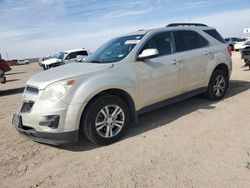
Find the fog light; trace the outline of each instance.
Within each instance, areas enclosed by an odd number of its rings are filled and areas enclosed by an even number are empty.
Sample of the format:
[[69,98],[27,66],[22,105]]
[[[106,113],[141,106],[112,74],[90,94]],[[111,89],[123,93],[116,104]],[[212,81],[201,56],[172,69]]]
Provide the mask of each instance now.
[[51,128],[54,129],[58,128],[59,124],[60,116],[58,115],[52,115],[48,116],[45,116],[40,119],[39,124],[41,126],[46,126]]

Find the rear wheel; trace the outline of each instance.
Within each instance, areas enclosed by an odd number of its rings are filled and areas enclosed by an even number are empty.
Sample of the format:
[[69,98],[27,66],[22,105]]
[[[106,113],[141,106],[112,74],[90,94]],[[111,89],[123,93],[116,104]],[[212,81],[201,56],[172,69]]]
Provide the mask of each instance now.
[[83,131],[87,138],[93,142],[100,145],[107,145],[115,142],[119,140],[124,134],[128,126],[129,120],[130,120],[129,109],[126,103],[120,98],[116,96],[110,95],[102,96],[98,98],[90,104],[87,108],[82,120],[82,125]]
[[224,71],[222,70],[215,70],[212,75],[210,79],[210,81],[207,90],[206,94],[209,99],[212,100],[218,100],[222,99],[225,95],[226,91],[228,87],[228,83],[229,83],[228,77]]

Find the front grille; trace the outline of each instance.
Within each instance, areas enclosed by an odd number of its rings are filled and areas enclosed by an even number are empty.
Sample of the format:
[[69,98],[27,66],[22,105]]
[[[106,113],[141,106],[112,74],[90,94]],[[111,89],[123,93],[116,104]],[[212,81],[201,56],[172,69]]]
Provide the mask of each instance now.
[[30,101],[28,102],[23,102],[23,104],[21,108],[21,112],[24,113],[30,112],[33,106],[34,102]]

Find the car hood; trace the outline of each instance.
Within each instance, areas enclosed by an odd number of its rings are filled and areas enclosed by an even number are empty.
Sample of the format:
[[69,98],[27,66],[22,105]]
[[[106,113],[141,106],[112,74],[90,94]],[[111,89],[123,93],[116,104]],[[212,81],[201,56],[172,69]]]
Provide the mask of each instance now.
[[53,59],[48,59],[41,62],[41,64],[48,65],[50,65],[56,63],[61,62],[61,60],[56,58],[51,58]]
[[112,67],[112,64],[106,64],[86,63],[72,63],[70,64],[69,64],[53,68],[39,73],[33,76],[28,80],[27,85],[33,86],[38,88],[40,90],[44,89],[49,85],[52,83],[62,80],[79,77],[87,74],[107,69]]

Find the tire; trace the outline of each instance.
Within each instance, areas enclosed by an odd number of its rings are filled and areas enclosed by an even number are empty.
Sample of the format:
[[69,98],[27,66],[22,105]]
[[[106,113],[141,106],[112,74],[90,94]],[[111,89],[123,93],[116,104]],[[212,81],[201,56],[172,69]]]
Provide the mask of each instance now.
[[222,99],[225,95],[226,91],[228,87],[229,81],[229,79],[227,75],[223,70],[218,69],[214,71],[210,79],[206,94],[207,98],[211,100],[218,100]]
[[103,95],[98,98],[92,102],[90,104],[87,108],[82,118],[81,125],[83,132],[88,139],[94,143],[100,145],[106,145],[111,144],[117,141],[122,138],[125,133],[127,128],[130,121],[130,116],[129,109],[125,101],[124,101],[119,97],[111,95]]
[[1,69],[0,70],[0,77],[3,77],[5,72]]

